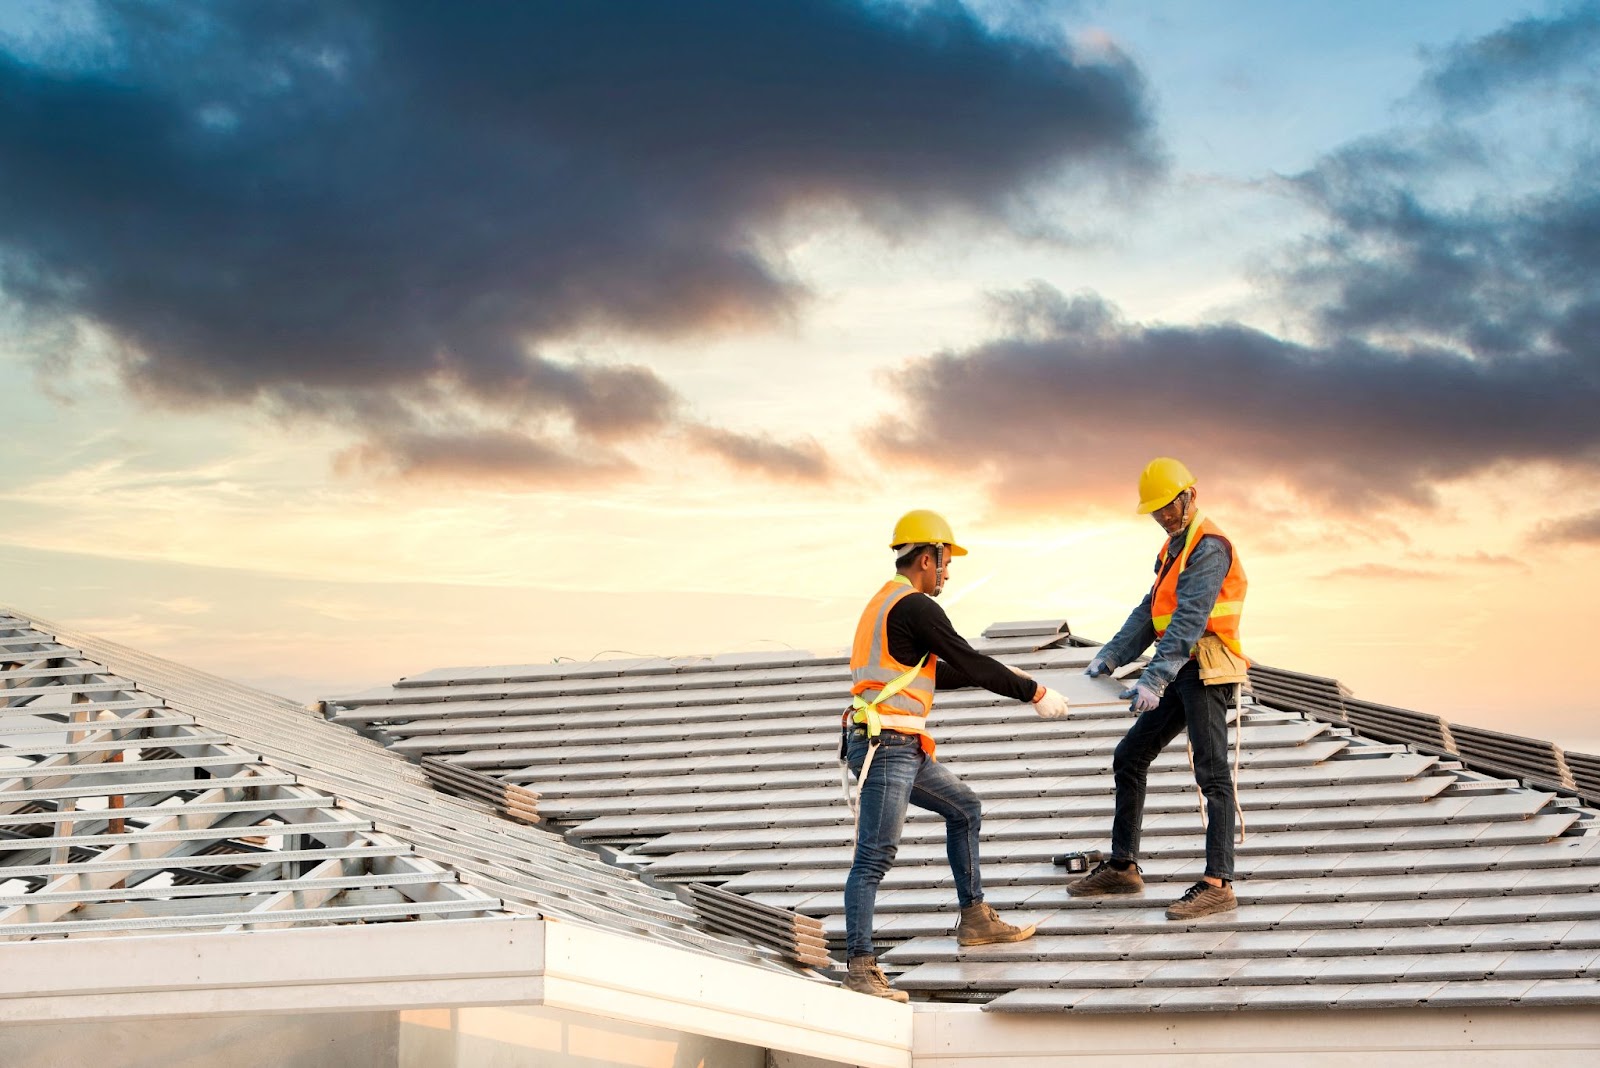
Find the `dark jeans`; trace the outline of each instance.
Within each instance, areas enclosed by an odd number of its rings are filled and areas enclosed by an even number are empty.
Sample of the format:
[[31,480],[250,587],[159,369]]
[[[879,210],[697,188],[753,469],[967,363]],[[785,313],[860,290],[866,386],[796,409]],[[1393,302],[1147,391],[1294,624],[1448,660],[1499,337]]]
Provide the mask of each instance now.
[[[924,755],[915,736],[884,731],[860,794],[856,849],[844,892],[848,957],[875,955],[872,934],[875,893],[897,854],[908,803],[937,813],[945,819],[947,855],[955,880],[958,899],[963,908],[983,899],[978,860],[981,805],[978,796],[945,767]],[[853,732],[847,750],[847,764],[858,777],[868,748],[864,736]]]
[[1111,860],[1138,861],[1149,766],[1164,747],[1186,729],[1193,749],[1195,778],[1206,801],[1206,875],[1232,881],[1234,865],[1234,788],[1230,777],[1226,714],[1232,686],[1207,687],[1200,682],[1197,662],[1191,659],[1178,673],[1157,706],[1139,716],[1115,750],[1113,766],[1116,793]]

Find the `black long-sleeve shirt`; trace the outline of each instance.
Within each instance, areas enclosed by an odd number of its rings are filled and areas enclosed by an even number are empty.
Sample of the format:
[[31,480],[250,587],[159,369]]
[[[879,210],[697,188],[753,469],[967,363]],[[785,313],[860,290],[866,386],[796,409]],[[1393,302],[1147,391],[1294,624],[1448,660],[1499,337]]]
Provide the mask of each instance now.
[[924,655],[931,653],[937,657],[935,690],[980,686],[999,695],[1025,702],[1031,701],[1041,685],[1034,681],[1017,675],[1000,662],[976,650],[956,632],[943,609],[928,595],[916,592],[902,598],[890,609],[886,622],[889,654],[897,661],[908,666],[918,663]]

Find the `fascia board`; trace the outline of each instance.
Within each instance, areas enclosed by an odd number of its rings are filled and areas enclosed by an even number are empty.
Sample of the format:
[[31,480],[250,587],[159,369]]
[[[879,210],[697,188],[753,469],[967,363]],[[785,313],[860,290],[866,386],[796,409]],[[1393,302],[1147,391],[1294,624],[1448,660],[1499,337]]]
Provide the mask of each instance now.
[[1475,1009],[1427,1009],[1085,1014],[985,1012],[973,1005],[920,1003],[914,1014],[914,1068],[987,1068],[1101,1063],[1192,1064],[1213,1057],[1233,1063],[1349,1064],[1364,1055],[1375,1058],[1422,1051],[1460,1058],[1463,1064],[1507,1064],[1518,1052],[1537,1051],[1540,1065],[1594,1064],[1600,1045],[1600,1015],[1590,1007],[1487,1007]]
[[499,978],[346,982],[268,987],[125,991],[91,996],[75,995],[36,997],[0,1002],[0,1026],[13,1023],[66,1023],[117,1020],[147,1020],[166,1017],[234,1016],[252,1014],[292,1014],[337,1011],[366,1012],[397,1012],[420,1008],[454,1008],[542,1003],[543,983],[536,975]]
[[0,1024],[343,1010],[375,1011],[434,1007],[540,1004],[872,1068],[911,1068],[912,1018],[910,1007],[854,994],[834,985],[579,924],[528,917],[210,933],[192,933],[0,943]]
[[773,1050],[797,1053],[867,1068],[910,1068],[913,1014],[908,1006],[862,996],[835,986],[577,924],[546,921],[544,1004],[635,1023],[644,1023]]
[[228,933],[179,933],[109,938],[79,938],[0,943],[0,1022],[58,1021],[224,1013],[393,1008],[538,1001],[544,954],[544,921],[534,917],[337,926]]

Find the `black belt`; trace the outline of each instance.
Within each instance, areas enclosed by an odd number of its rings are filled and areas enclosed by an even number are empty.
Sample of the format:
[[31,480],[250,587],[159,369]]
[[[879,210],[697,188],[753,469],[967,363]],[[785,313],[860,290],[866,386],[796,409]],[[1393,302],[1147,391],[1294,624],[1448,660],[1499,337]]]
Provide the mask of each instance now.
[[[904,739],[912,741],[918,740],[918,734],[897,731],[889,728],[883,728],[880,734],[880,741],[895,739]],[[867,733],[865,725],[852,725],[848,733],[855,736],[866,737]],[[896,744],[901,744],[897,740]]]

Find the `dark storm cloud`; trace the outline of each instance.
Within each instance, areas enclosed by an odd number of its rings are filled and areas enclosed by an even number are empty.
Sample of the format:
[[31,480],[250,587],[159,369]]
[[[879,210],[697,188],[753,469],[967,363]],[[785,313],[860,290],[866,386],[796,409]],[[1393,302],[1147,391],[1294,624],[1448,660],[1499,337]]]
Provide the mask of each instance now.
[[[1520,111],[1522,81],[1494,73],[1495,48],[1477,41],[1460,47],[1435,73],[1435,81],[1498,95],[1467,122],[1439,113],[1428,123],[1343,147],[1288,183],[1325,221],[1320,233],[1280,252],[1263,294],[1298,313],[1309,334],[1295,340],[1230,322],[1193,326],[1133,325],[1092,292],[1068,297],[1043,284],[998,298],[1007,323],[1001,337],[973,348],[911,362],[891,379],[905,401],[900,418],[877,433],[883,451],[902,462],[937,465],[987,480],[999,505],[1015,508],[1056,507],[1066,500],[1122,502],[1134,473],[1153,455],[1181,455],[1210,491],[1273,484],[1353,519],[1394,504],[1428,507],[1441,483],[1520,463],[1543,462],[1600,474],[1600,181],[1593,154],[1600,126],[1594,110],[1576,106],[1555,114]],[[1570,122],[1551,143],[1561,156],[1540,162],[1540,185],[1502,180],[1500,147],[1509,139]],[[1568,63],[1592,87],[1600,81],[1600,38],[1563,15],[1544,26],[1577,37],[1560,48],[1581,51],[1588,63]],[[1551,43],[1526,21],[1514,27],[1518,38]]]
[[1600,42],[1600,4],[1587,2],[1569,5],[1559,15],[1548,18],[1531,17],[1515,21],[1500,30],[1440,52],[1423,83],[1424,90],[1452,109],[1476,109],[1486,106],[1508,88],[1558,81],[1570,68],[1593,62],[1593,51]]
[[1543,192],[1492,202],[1481,200],[1460,208],[1427,203],[1416,181],[1357,150],[1339,154],[1298,180],[1311,203],[1327,216],[1330,231],[1281,272],[1286,293],[1310,304],[1315,321],[1328,339],[1402,335],[1492,361],[1566,354],[1594,360],[1594,327],[1600,319],[1600,188],[1586,162]]
[[[39,325],[81,320],[110,337],[129,381],[156,398],[202,404],[262,400],[315,412],[320,391],[392,391],[407,397],[443,384],[495,434],[522,435],[534,456],[564,432],[580,443],[656,431],[676,394],[652,369],[576,372],[536,355],[541,345],[595,329],[667,337],[787,315],[805,289],[761,243],[792,206],[826,203],[861,213],[955,211],[1003,220],[1030,184],[1071,168],[1141,173],[1154,167],[1141,76],[1116,54],[1080,59],[1044,43],[996,34],[951,2],[910,8],[868,0],[623,0],[611,3],[140,3],[104,0],[97,58],[51,64],[0,54],[0,289]],[[394,429],[374,426],[374,446]]]
[[1044,286],[1009,296],[1016,337],[919,361],[894,379],[905,402],[903,417],[878,434],[878,444],[895,458],[986,471],[1001,502],[1023,507],[1069,498],[1123,499],[1133,476],[1152,455],[1179,454],[1204,484],[1209,473],[1237,484],[1265,480],[1289,485],[1346,514],[1398,500],[1428,505],[1436,484],[1507,460],[1600,459],[1600,421],[1590,417],[1600,396],[1598,377],[1575,357],[1484,361],[1441,350],[1403,353],[1352,341],[1333,349],[1300,345],[1234,323],[1200,328],[1162,328],[1123,323],[1109,306],[1092,296],[1066,297]]

